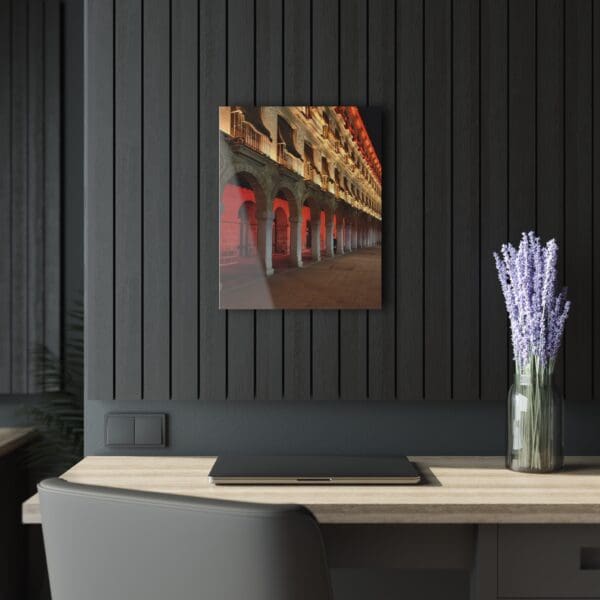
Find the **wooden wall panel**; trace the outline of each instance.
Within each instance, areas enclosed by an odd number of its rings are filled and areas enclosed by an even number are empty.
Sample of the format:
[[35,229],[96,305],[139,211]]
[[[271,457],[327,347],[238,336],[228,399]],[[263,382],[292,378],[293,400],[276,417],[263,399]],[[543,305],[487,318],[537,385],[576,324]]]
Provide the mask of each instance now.
[[[301,105],[311,103],[311,68],[310,58],[311,39],[310,2],[306,0],[301,0],[294,2],[283,1],[283,38],[283,104],[288,105]],[[302,402],[311,399],[314,387],[312,354],[313,348],[313,334],[312,312],[304,310],[284,311],[284,331],[282,352],[284,359],[283,385],[284,399],[288,401]]]
[[396,22],[396,5],[394,0],[374,0],[369,3],[368,90],[368,104],[382,109],[383,145],[381,158],[383,173],[383,204],[385,208],[382,225],[382,251],[383,255],[382,294],[384,305],[381,311],[369,311],[368,321],[368,392],[370,400],[394,397],[396,392],[395,368],[396,364],[396,260],[397,238],[396,232],[397,220],[396,171],[396,141],[397,125],[395,112],[397,55]]
[[[368,105],[368,99],[368,4],[362,0],[348,0],[341,5],[340,20],[340,91],[339,100],[341,104]],[[368,395],[368,312],[357,310],[345,310],[340,313],[340,348],[339,352],[340,386],[340,395],[342,399],[355,400],[364,400]]]
[[27,162],[26,166],[27,180],[27,201],[24,207],[26,214],[26,274],[27,331],[25,351],[28,355],[27,392],[39,392],[39,376],[31,359],[31,351],[38,351],[44,343],[44,261],[45,255],[44,232],[44,118],[44,47],[38,42],[44,36],[44,0],[29,0],[28,15],[27,52],[28,58],[27,81],[27,131],[26,144]]
[[423,301],[424,245],[423,241],[424,225],[423,199],[425,178],[424,167],[423,127],[424,83],[423,59],[424,49],[424,3],[410,0],[401,0],[397,7],[397,76],[395,117],[397,121],[396,133],[396,178],[397,186],[396,205],[397,211],[396,244],[396,335],[397,353],[396,382],[397,398],[408,400],[421,400],[424,396],[424,324]]
[[142,41],[143,52],[141,69],[143,102],[140,106],[142,121],[142,156],[140,178],[142,189],[142,203],[140,207],[141,240],[140,244],[143,254],[142,275],[142,366],[143,372],[141,396],[149,400],[161,400],[169,397],[170,389],[170,228],[170,20],[169,3],[159,0],[145,0],[143,4]]
[[[536,52],[537,56],[536,105],[537,114],[536,127],[536,211],[537,231],[544,239],[555,238],[559,244],[559,281],[564,281],[564,177],[564,35],[563,2],[559,0],[550,0],[537,4],[537,41]],[[560,389],[564,389],[564,361],[560,360],[556,368],[556,382]]]
[[198,9],[196,0],[173,0],[171,7],[171,195],[171,336],[171,388],[173,398],[190,400],[198,397],[198,288],[199,284],[198,257],[198,77]]
[[480,86],[479,41],[480,3],[476,0],[454,0],[452,20],[454,27],[452,46],[452,213],[452,342],[452,396],[471,401],[477,400],[480,392],[479,369],[480,339],[479,291],[480,287],[480,162]]
[[508,46],[509,50],[508,63],[508,216],[510,238],[516,242],[522,232],[536,229],[536,187],[535,164],[536,124],[536,4],[536,0],[508,0]]
[[142,260],[142,56],[143,17],[141,1],[116,0],[114,13],[115,47],[114,83],[115,87],[115,130],[114,134],[115,180],[114,249],[115,255],[115,316],[115,397],[126,399],[140,399],[142,394],[142,287],[143,283]]
[[[283,6],[281,0],[256,0],[256,49],[256,105],[282,105],[283,78],[282,57],[283,32],[282,23]],[[281,347],[283,334],[283,312],[279,310],[256,312],[256,344],[255,348],[256,364],[256,397],[266,401],[281,400],[283,393],[283,353],[271,351],[275,348]]]
[[[117,399],[302,402],[307,401],[504,401],[511,373],[511,355],[505,313],[491,254],[507,239],[517,243],[520,232],[532,228],[561,242],[564,277],[575,303],[568,331],[564,381],[568,398],[589,399],[595,395],[593,371],[600,329],[594,316],[599,286],[595,270],[600,234],[592,193],[599,187],[596,174],[597,111],[598,11],[590,0],[481,0],[294,0],[174,0],[169,4],[152,0],[115,0],[115,23],[112,3],[87,0],[86,32],[87,336],[88,400]],[[384,214],[383,311],[218,311],[218,181],[217,106],[236,103],[292,105],[350,103],[380,107],[383,120]],[[25,190],[36,181],[14,163],[22,149],[14,140],[0,149],[14,158],[10,190]],[[15,319],[12,346],[1,350],[21,362],[26,322]],[[9,244],[14,257],[23,253],[23,240],[16,235]],[[13,303],[22,295],[22,282],[13,274]],[[18,110],[10,118],[13,131],[24,127]],[[27,49],[13,32],[13,56]],[[0,45],[0,78],[8,76]],[[18,29],[21,9],[16,8],[10,18]],[[10,215],[14,224],[27,217],[16,210]],[[12,85],[26,86],[15,74]]]
[[[311,104],[335,105],[339,103],[340,86],[339,59],[340,38],[339,23],[339,4],[334,0],[312,0],[312,46],[311,59],[312,79]],[[340,311],[324,310],[312,311],[312,366],[313,382],[312,397],[317,400],[337,399],[340,393],[338,344],[340,343]]]
[[11,192],[11,134],[12,124],[11,95],[11,24],[11,3],[3,1],[0,5],[0,164],[7,166],[0,177],[0,213],[4,216],[0,221],[0,284],[2,288],[0,295],[0,360],[0,393],[7,393],[11,391],[12,381],[11,348],[12,344],[11,333],[11,294],[10,290],[11,280],[11,207],[12,203]]
[[480,235],[481,239],[480,306],[481,340],[480,358],[481,398],[499,402],[505,399],[508,382],[508,360],[509,352],[507,320],[505,316],[503,299],[498,289],[498,281],[491,255],[508,239],[508,211],[507,180],[508,170],[507,125],[508,109],[507,94],[508,58],[507,37],[508,21],[507,6],[505,0],[484,0],[481,4],[481,37],[480,44],[481,78],[480,100],[481,106],[480,156],[481,176],[481,208]]
[[[593,117],[592,146],[594,150],[592,167],[593,179],[592,183],[593,211],[593,245],[592,260],[594,265],[592,287],[593,300],[592,311],[595,316],[600,314],[600,261],[600,210],[598,210],[598,199],[600,197],[600,142],[600,93],[600,8],[592,3],[592,18],[593,34],[592,61],[593,85],[592,92],[593,102],[592,113]],[[592,366],[593,376],[592,386],[594,399],[600,392],[600,319],[596,316],[593,320],[593,362]]]
[[565,366],[566,370],[565,393],[576,401],[589,401],[592,393],[592,338],[593,308],[592,282],[593,278],[592,245],[593,206],[592,189],[592,0],[574,0],[566,3],[565,12],[565,211],[564,219],[565,233],[565,281],[574,306],[567,326]]
[[[199,233],[200,327],[198,363],[200,382],[200,398],[206,400],[222,400],[226,398],[227,382],[227,342],[226,313],[218,310],[219,275],[218,270],[218,229],[215,225],[218,218],[218,204],[216,200],[219,192],[218,169],[199,168]],[[201,0],[199,6],[199,43],[202,50],[199,54],[199,76],[201,81],[210,81],[211,85],[199,85],[199,164],[218,164],[218,147],[216,143],[215,121],[219,105],[226,105],[227,81],[227,35],[227,3],[210,0]]]
[[62,269],[62,202],[62,129],[61,75],[62,65],[61,61],[62,27],[60,0],[46,0],[44,14],[44,38],[45,42],[44,61],[44,223],[44,345],[57,356],[61,353]]
[[28,186],[28,142],[27,117],[29,100],[28,89],[28,63],[27,59],[28,33],[28,3],[15,1],[12,5],[12,55],[13,62],[11,90],[12,94],[11,167],[11,284],[10,288],[12,312],[11,317],[11,347],[12,379],[11,392],[26,393],[28,389],[29,378],[28,323],[29,303],[27,293],[29,265],[27,252],[28,232],[27,207],[29,203]]
[[[226,104],[255,104],[256,94],[254,75],[255,71],[255,22],[254,3],[246,0],[229,0],[228,11],[228,48],[227,83],[228,91]],[[254,399],[256,387],[255,375],[256,323],[256,311],[229,311],[228,316],[227,348],[228,356],[227,390],[229,399],[236,401]],[[215,113],[214,129],[218,132],[217,114]],[[218,136],[215,132],[215,144]]]
[[451,397],[452,357],[451,352],[452,312],[452,86],[452,50],[453,36],[451,12],[451,4],[443,0],[424,0],[424,122],[423,127],[424,149],[424,284],[424,396],[433,400],[445,400]]
[[114,233],[113,229],[114,201],[114,37],[113,6],[109,2],[89,1],[86,6],[86,18],[84,26],[85,62],[86,73],[93,73],[94,77],[84,77],[84,126],[85,148],[84,187],[86,191],[85,206],[85,257],[84,261],[85,311],[84,319],[85,335],[85,400],[106,400],[114,397]]
[[60,54],[62,26],[59,0],[7,0],[0,5],[0,319],[0,394],[37,393],[44,383],[36,366],[36,358],[45,346],[57,356],[61,354],[61,221],[61,144],[60,139],[61,117],[61,73]]

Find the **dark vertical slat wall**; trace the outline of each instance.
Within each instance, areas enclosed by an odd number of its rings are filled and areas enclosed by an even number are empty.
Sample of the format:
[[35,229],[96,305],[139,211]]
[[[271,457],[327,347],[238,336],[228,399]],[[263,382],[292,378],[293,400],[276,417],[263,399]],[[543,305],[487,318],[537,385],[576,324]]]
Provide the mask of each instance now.
[[383,172],[383,201],[385,213],[382,225],[383,231],[382,251],[383,255],[382,293],[386,300],[381,311],[370,311],[368,317],[369,344],[368,349],[369,398],[375,400],[379,398],[394,398],[396,389],[395,373],[396,353],[396,288],[395,281],[397,237],[396,233],[397,219],[396,194],[396,117],[395,113],[397,53],[396,48],[396,8],[394,0],[372,0],[369,5],[368,59],[368,76],[369,104],[382,109],[383,146],[381,159]]
[[535,175],[536,153],[536,42],[537,35],[536,16],[536,3],[517,0],[508,0],[508,45],[509,49],[508,72],[509,95],[508,102],[508,214],[510,239],[518,238],[519,234],[535,227],[536,219],[536,179]]
[[[27,160],[26,170],[27,176],[26,228],[26,246],[27,266],[26,271],[27,323],[26,348],[28,352],[44,343],[44,253],[44,113],[44,68],[43,45],[38,42],[44,36],[44,0],[30,0],[28,8],[27,52],[28,58],[27,83],[27,138],[26,142]],[[30,359],[28,373],[28,390],[36,391],[39,375]]]
[[452,59],[453,53],[452,4],[444,0],[424,0],[424,105],[423,128],[424,154],[424,189],[423,210],[424,270],[423,274],[424,296],[424,374],[425,378],[424,391],[425,397],[437,400],[450,399],[452,391],[452,361],[451,342],[452,324],[452,142]]
[[424,257],[424,214],[423,210],[424,178],[423,110],[424,104],[424,73],[423,69],[424,41],[424,3],[411,0],[401,0],[397,5],[396,36],[397,49],[395,129],[394,127],[396,155],[395,183],[397,192],[394,197],[396,210],[395,255],[396,323],[395,335],[397,352],[396,389],[398,398],[422,399],[424,394],[424,313],[423,309],[424,291],[423,279]]
[[[255,10],[256,18],[255,57],[256,63],[256,105],[277,105],[282,103],[282,94],[283,74],[281,49],[283,40],[282,17],[283,6],[279,0],[257,0]],[[283,332],[283,312],[278,310],[271,311],[257,311],[256,316],[256,340],[255,349],[256,371],[256,396],[266,401],[273,401],[281,398],[283,391],[283,353],[270,351],[275,347],[281,347]]]
[[46,0],[44,20],[44,139],[44,236],[44,342],[47,348],[59,356],[61,348],[61,231],[61,200],[62,196],[61,179],[61,22],[61,0]]
[[567,396],[579,399],[590,398],[592,391],[592,325],[593,321],[592,268],[592,233],[594,203],[592,193],[592,3],[580,1],[566,2],[565,11],[565,211],[564,219],[565,261],[565,282],[569,287],[575,304],[567,328],[565,365],[566,369],[565,389]]
[[[310,2],[282,2],[283,56],[283,104],[288,105],[302,105],[311,103],[311,35]],[[284,360],[283,383],[283,398],[287,401],[307,401],[314,395],[314,378],[312,356],[312,316],[311,311],[284,311],[283,347],[282,352]]]
[[[337,0],[314,0],[312,6],[312,18],[311,63],[312,73],[311,100],[317,97],[322,104],[335,105],[339,103],[340,82],[339,61],[340,36],[339,25],[339,8]],[[312,378],[313,382],[312,397],[317,400],[337,397],[339,388],[339,356],[338,352],[340,315],[338,311],[314,310],[312,314]]]
[[7,0],[0,5],[0,137],[0,303],[0,394],[34,393],[40,389],[40,376],[35,364],[36,353],[43,345],[58,356],[61,351],[61,303],[60,220],[61,200],[60,137],[61,117],[60,60],[61,18],[60,5],[57,0]]
[[194,0],[173,0],[171,4],[171,348],[171,397],[181,400],[190,400],[198,397],[198,312],[198,292],[201,285],[198,263],[198,183],[199,179],[198,142],[198,47],[198,3]]
[[141,177],[143,208],[140,221],[141,235],[140,247],[143,254],[141,267],[143,275],[142,290],[142,360],[143,377],[140,381],[142,396],[149,400],[161,400],[169,397],[170,348],[169,342],[170,308],[170,112],[170,17],[169,4],[163,0],[145,0],[143,4],[142,43],[144,49],[141,68],[143,107],[140,111],[142,143]]
[[[11,391],[11,376],[12,372],[11,357],[11,293],[10,289],[11,277],[11,195],[11,177],[3,176],[0,179],[0,213],[4,216],[0,220],[0,285],[2,289],[0,296],[0,350],[0,392],[5,393]],[[0,165],[11,165],[11,129],[12,125],[11,102],[11,71],[12,67],[11,54],[11,4],[3,1],[0,6]]]
[[508,128],[507,124],[508,110],[507,94],[508,60],[508,7],[505,0],[483,0],[480,5],[480,60],[481,68],[480,91],[480,168],[481,172],[480,235],[480,394],[483,399],[502,401],[505,396],[504,390],[507,383],[508,358],[507,321],[504,315],[503,300],[498,291],[498,281],[491,258],[493,253],[508,235],[508,196],[507,187],[508,165]]
[[479,395],[479,334],[480,242],[479,220],[480,216],[480,134],[479,73],[480,5],[477,0],[454,0],[452,19],[454,30],[452,38],[452,191],[452,297],[452,390],[453,396],[466,400],[476,400]]
[[[600,314],[600,254],[600,235],[596,232],[600,232],[600,210],[594,209],[593,214],[593,243],[592,262],[594,266],[592,288],[593,299],[592,310],[596,316],[593,320],[593,362],[592,366],[593,376],[592,386],[594,398],[600,391],[600,318],[596,315]],[[593,154],[592,171],[593,175],[592,188],[592,198],[600,198],[600,144],[600,77],[594,75],[592,92],[593,100],[592,114],[593,118],[592,142]],[[592,69],[595,74],[600,67],[600,18],[600,7],[592,5],[593,40],[592,55]]]
[[[343,105],[368,105],[368,43],[367,12],[368,4],[363,0],[348,0],[340,4],[339,24],[340,46],[339,68],[340,72],[340,89],[339,102]],[[353,310],[351,311],[342,311],[340,315],[340,352],[339,356],[340,382],[340,397],[350,400],[364,400],[368,395],[368,348],[367,315],[365,311]]]
[[85,375],[84,385],[86,401],[105,400],[115,397],[114,358],[114,261],[115,257],[114,236],[115,191],[114,180],[114,135],[115,123],[114,114],[114,7],[111,3],[88,2],[86,6],[84,29],[85,59],[84,94],[85,98],[84,117],[85,154],[84,175],[85,202],[84,315],[85,341],[84,363]]
[[[536,99],[537,114],[536,129],[536,141],[537,155],[536,172],[537,231],[545,238],[554,237],[564,241],[564,87],[564,39],[563,2],[559,0],[552,0],[537,4],[537,58]],[[557,367],[557,383],[562,390],[564,387],[564,360]],[[560,280],[564,282],[564,243],[560,248],[559,264]]]
[[114,20],[115,38],[114,42],[115,128],[114,152],[115,168],[115,211],[114,220],[115,270],[114,274],[115,316],[115,394],[117,398],[138,399],[142,397],[142,238],[142,110],[142,40],[143,30],[141,1],[120,0],[115,3]]
[[[256,96],[255,79],[256,70],[255,55],[255,3],[244,0],[228,0],[228,31],[227,40],[228,48],[227,81],[228,90],[226,104],[254,104]],[[256,388],[255,372],[256,328],[256,314],[252,311],[230,311],[228,315],[227,350],[228,354],[227,393],[232,401],[246,400],[254,397]],[[215,113],[215,129],[217,130],[217,113]],[[218,227],[217,220],[214,227]],[[214,260],[218,260],[217,253]]]
[[[12,52],[13,68],[11,72],[11,89],[12,95],[11,114],[12,118],[11,139],[11,197],[12,201],[10,213],[11,219],[11,321],[10,325],[11,333],[12,391],[29,391],[28,315],[30,305],[27,292],[29,263],[27,251],[28,229],[27,211],[29,203],[28,176],[28,146],[27,113],[29,97],[28,92],[28,2],[12,2]],[[23,98],[27,98],[27,103],[22,102]]]
[[[563,364],[568,399],[590,400],[598,389],[599,299],[600,221],[593,199],[598,190],[598,82],[600,10],[589,0],[452,0],[223,0],[145,0],[87,1],[86,21],[86,292],[88,399],[215,400],[245,401],[414,400],[503,401],[512,368],[506,318],[491,255],[507,238],[516,243],[521,230],[537,229],[545,238],[555,236],[563,248],[561,276],[570,287],[573,306]],[[383,123],[384,204],[383,311],[218,311],[218,105],[235,104],[354,104],[381,107]],[[23,146],[0,137],[0,154],[13,159],[10,191],[36,190],[45,179],[17,165]],[[8,43],[0,38],[0,77],[17,89],[29,84],[2,57]],[[12,319],[14,345],[1,349],[21,361],[27,321]],[[12,35],[12,58],[27,51],[26,37]],[[4,244],[14,256],[24,252],[24,240],[17,235]],[[33,220],[19,206],[10,213],[13,225]],[[9,125],[14,132],[24,130],[24,116],[14,111]],[[18,2],[11,17],[16,26],[29,17]],[[13,273],[13,298],[18,298],[24,283]],[[3,86],[0,103],[12,103]]]
[[[224,399],[227,393],[227,324],[225,311],[218,311],[218,295],[219,285],[218,262],[215,258],[218,245],[218,229],[215,225],[219,215],[218,195],[219,191],[218,154],[218,147],[215,141],[215,120],[219,105],[226,105],[227,83],[227,3],[201,0],[199,4],[199,43],[201,47],[199,54],[199,79],[211,85],[199,85],[199,221],[199,248],[200,314],[199,355],[200,399]],[[216,165],[213,169],[200,168],[207,164]]]

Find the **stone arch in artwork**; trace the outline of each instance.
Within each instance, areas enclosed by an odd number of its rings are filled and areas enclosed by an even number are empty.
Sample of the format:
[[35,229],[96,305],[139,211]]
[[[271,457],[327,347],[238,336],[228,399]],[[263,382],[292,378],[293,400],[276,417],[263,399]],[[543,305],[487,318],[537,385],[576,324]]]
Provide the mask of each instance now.
[[[272,232],[272,248],[273,256],[283,255],[287,256],[289,253],[289,216],[285,209],[281,206],[274,205]],[[275,203],[279,200],[277,197]]]
[[233,173],[221,183],[220,211],[219,252],[221,266],[231,265],[249,257],[256,256],[258,247],[258,220],[260,212],[265,211],[267,206],[267,200],[264,190],[264,184],[252,173],[244,171]]

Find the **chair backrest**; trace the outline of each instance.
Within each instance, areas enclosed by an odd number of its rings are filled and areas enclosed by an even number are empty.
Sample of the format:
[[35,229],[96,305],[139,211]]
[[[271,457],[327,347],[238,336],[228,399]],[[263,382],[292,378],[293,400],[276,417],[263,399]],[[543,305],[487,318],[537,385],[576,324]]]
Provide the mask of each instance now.
[[322,538],[318,524],[310,512],[303,507],[230,502],[74,484],[58,479],[49,479],[39,484],[43,532],[53,600],[289,600],[331,600],[330,583]]

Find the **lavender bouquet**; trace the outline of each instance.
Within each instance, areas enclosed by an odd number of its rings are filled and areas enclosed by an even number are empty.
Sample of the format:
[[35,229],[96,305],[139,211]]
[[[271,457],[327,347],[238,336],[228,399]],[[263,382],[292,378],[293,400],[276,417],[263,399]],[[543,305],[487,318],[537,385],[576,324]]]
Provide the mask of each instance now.
[[556,267],[558,255],[558,244],[552,239],[544,246],[533,232],[523,233],[518,249],[509,244],[502,245],[500,254],[494,253],[495,262],[510,321],[515,369],[515,382],[509,395],[509,427],[507,461],[508,467],[518,470],[541,472],[555,470],[562,465],[562,404],[552,383],[552,376],[571,302],[566,299],[567,290],[556,291]]

